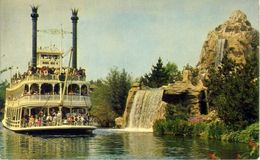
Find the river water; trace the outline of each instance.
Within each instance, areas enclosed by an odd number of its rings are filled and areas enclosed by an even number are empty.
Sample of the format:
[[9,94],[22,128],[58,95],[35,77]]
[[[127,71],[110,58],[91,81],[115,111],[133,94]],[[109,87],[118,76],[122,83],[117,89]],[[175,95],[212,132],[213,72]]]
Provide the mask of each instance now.
[[121,130],[109,129],[99,129],[95,130],[93,135],[71,136],[57,136],[53,135],[43,136],[35,136],[18,134],[6,129],[1,126],[0,131],[0,159],[41,159],[45,158],[60,159],[73,159],[77,158],[88,159],[185,159],[199,159],[208,158],[208,153],[211,151],[215,152],[218,157],[225,158],[235,158],[238,153],[241,154],[248,152],[248,148],[246,144],[238,143],[227,143],[219,141],[185,138],[166,136],[156,136],[148,132],[126,132]]

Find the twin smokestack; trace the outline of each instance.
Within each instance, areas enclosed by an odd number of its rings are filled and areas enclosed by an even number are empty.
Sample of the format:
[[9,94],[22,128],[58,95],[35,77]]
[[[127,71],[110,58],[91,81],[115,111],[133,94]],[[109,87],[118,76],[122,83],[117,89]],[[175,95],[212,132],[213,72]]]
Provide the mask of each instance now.
[[[32,19],[32,67],[37,67],[37,61],[36,57],[37,47],[37,20],[39,16],[37,12],[38,8],[38,6],[32,6],[32,11],[31,15]],[[72,51],[73,51],[72,60],[72,68],[77,68],[77,22],[79,18],[78,19],[77,13],[78,15],[78,10],[76,9],[72,9],[72,18],[71,16],[72,24],[72,30],[73,28],[72,35],[72,42],[73,46]]]

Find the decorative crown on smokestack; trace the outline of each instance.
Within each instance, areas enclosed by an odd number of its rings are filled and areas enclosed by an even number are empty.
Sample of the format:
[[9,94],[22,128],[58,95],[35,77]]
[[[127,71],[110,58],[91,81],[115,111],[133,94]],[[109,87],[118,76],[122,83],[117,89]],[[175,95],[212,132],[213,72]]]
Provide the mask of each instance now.
[[77,23],[78,19],[79,19],[77,15],[78,13],[78,9],[72,9],[72,18],[71,16],[72,24],[73,32],[72,30],[73,37],[72,35],[73,39],[72,37],[73,50],[71,51],[73,51],[72,60],[72,66],[73,68],[77,68]]
[[38,6],[31,6],[32,11],[31,15],[32,21],[32,66],[35,67],[36,67],[36,63],[37,59],[36,61],[37,44],[37,19],[39,16],[37,12],[38,8]]

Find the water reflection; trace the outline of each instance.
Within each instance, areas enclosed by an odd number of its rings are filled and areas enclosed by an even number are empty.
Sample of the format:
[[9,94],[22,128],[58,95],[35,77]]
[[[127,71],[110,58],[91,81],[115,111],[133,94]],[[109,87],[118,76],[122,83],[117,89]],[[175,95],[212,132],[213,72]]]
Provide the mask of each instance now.
[[125,132],[113,130],[101,129],[96,130],[92,136],[87,135],[83,136],[56,136],[52,135],[46,136],[34,136],[18,134],[0,127],[0,159],[33,159],[46,158],[63,159],[67,158],[71,159],[78,158],[101,159],[116,159],[120,158],[129,159],[131,158],[136,159],[151,158],[156,159],[160,159],[164,158],[171,159],[189,158],[198,159],[207,158],[208,151],[213,151],[223,158],[235,158],[236,154],[248,151],[247,145],[243,144],[225,143],[217,141],[210,141],[198,139],[166,137],[157,137],[150,133],[139,133]]
[[88,151],[89,145],[87,140],[91,136],[72,137],[74,136],[64,137],[57,137],[53,136],[49,137],[44,137],[39,136],[35,137],[29,135],[17,134],[11,131],[4,129],[2,132],[2,140],[4,148],[4,151],[2,152],[0,157],[4,158],[19,159],[23,159],[46,158],[71,158],[77,156],[88,156]]

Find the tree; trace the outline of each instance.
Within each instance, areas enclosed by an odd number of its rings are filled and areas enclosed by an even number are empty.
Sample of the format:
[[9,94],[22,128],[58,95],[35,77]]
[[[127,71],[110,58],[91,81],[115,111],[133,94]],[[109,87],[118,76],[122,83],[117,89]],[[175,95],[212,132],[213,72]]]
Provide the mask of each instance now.
[[128,92],[131,86],[131,78],[129,74],[123,69],[124,70],[120,71],[119,72],[117,68],[112,68],[114,69],[111,69],[105,80],[102,80],[92,81],[92,85],[95,85],[95,88],[92,94],[91,93],[91,98],[93,106],[91,110],[91,115],[93,115],[98,122],[100,124],[104,127],[114,126],[114,119],[119,116],[122,116],[125,109],[125,105],[128,94]]
[[109,103],[108,87],[104,84],[104,81],[100,80],[95,81],[97,82],[92,81],[92,85],[95,85],[95,89],[94,90],[91,94],[92,107],[90,113],[99,124],[103,127],[108,127],[113,126],[114,120],[116,118],[116,114],[112,109],[111,105]]
[[108,92],[110,96],[109,100],[112,107],[115,112],[120,116],[123,114],[125,107],[126,100],[127,98],[128,92],[131,86],[131,79],[130,75],[123,69],[120,73],[117,68],[112,68],[106,79],[106,84],[108,87]]
[[171,83],[176,81],[180,81],[182,78],[181,73],[178,69],[178,66],[174,63],[172,63],[168,62],[165,67],[166,68],[166,72],[169,74],[168,83]]
[[226,124],[230,126],[234,129],[240,129],[258,120],[258,95],[259,97],[258,86],[259,81],[258,72],[258,58],[256,54],[250,54],[246,59],[246,64],[238,64],[233,61],[226,56],[223,59],[221,66],[218,67],[218,69],[211,68],[209,72],[209,76],[206,81],[206,85],[208,89],[209,94],[208,95],[210,105],[218,111],[219,116]]
[[6,87],[8,86],[8,82],[6,81],[2,82],[0,84],[0,109],[3,108],[4,108],[5,101]]
[[151,73],[147,74],[144,75],[140,80],[141,83],[152,88],[156,88],[161,87],[161,86],[172,82],[175,80],[179,80],[180,78],[180,74],[176,65],[177,64],[171,63],[169,63],[165,66],[164,66],[161,58],[159,57],[157,64],[152,66]]

